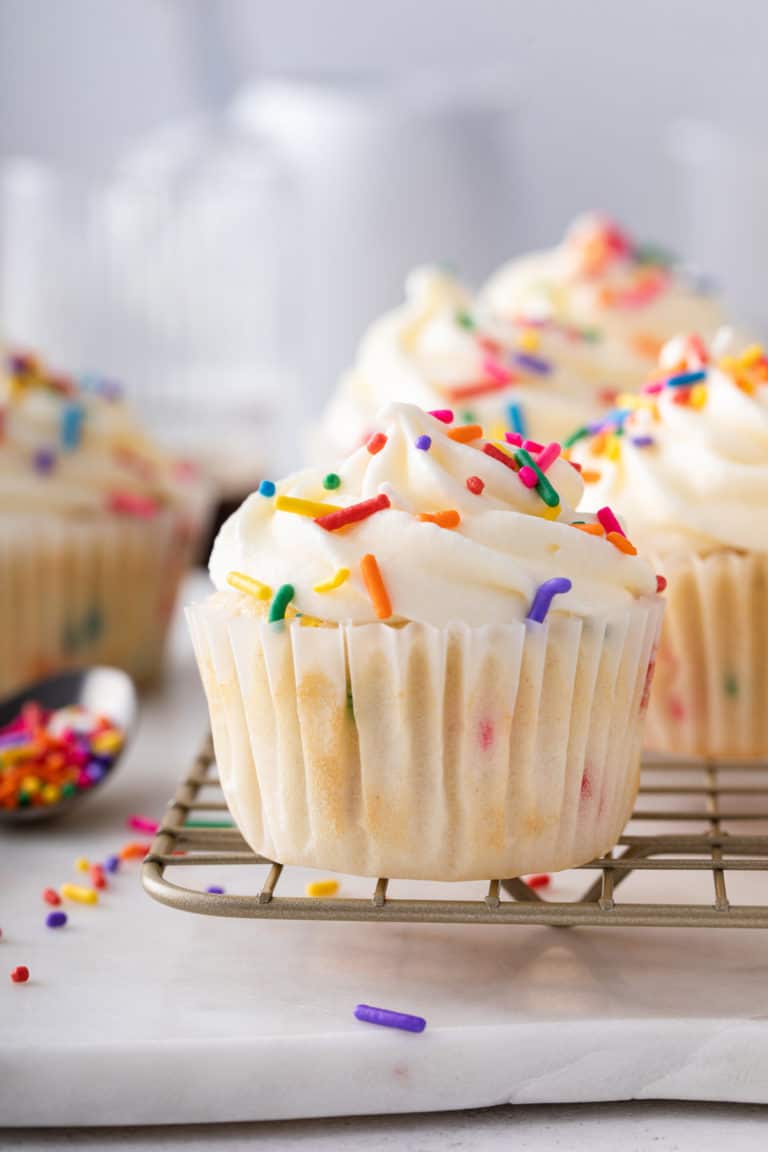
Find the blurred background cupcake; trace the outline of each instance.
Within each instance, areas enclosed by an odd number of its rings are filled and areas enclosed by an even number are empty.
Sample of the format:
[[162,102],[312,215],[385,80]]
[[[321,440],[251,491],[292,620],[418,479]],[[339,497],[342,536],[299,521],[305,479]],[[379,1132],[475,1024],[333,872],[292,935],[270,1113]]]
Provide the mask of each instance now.
[[733,351],[723,336],[713,356],[697,336],[675,338],[664,347],[656,373],[639,396],[623,396],[602,427],[578,439],[572,452],[582,465],[586,496],[584,507],[594,511],[610,504],[627,517],[634,543],[654,554],[656,564],[667,580],[667,612],[658,655],[647,729],[648,746],[664,752],[725,757],[754,757],[768,753],[768,359],[758,345]]
[[49,372],[35,356],[11,354],[0,382],[0,636],[0,692],[6,692],[65,666],[105,663],[121,666],[141,684],[151,683],[160,673],[166,632],[181,576],[207,523],[209,489],[194,465],[168,457],[143,432],[121,399],[119,386],[108,380],[91,378],[78,381]]

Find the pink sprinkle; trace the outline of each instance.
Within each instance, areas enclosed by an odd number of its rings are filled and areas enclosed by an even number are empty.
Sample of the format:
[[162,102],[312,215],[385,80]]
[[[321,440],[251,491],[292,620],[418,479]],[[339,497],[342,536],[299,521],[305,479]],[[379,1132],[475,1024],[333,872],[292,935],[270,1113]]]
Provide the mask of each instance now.
[[428,414],[442,422],[448,424],[452,423],[454,419],[454,412],[449,409],[438,409],[436,410],[431,410]]
[[547,468],[559,457],[561,450],[561,446],[556,442],[552,442],[542,449],[539,453],[536,459],[536,463],[541,471],[546,472]]
[[120,514],[135,516],[141,518],[152,518],[158,510],[158,502],[151,497],[145,497],[126,491],[116,491],[109,494],[108,505],[110,511]]
[[137,831],[153,834],[157,832],[159,826],[159,822],[137,815],[132,815],[126,820],[126,826]]
[[616,532],[625,537],[625,534],[618,520],[612,510],[607,506],[597,511],[597,519],[605,530],[606,535],[611,532]]
[[486,751],[493,745],[494,739],[494,724],[488,719],[481,719],[478,725],[478,739],[482,750]]
[[538,453],[542,451],[544,446],[536,441],[528,439],[524,441],[523,446],[525,450],[534,453]]
[[644,394],[657,394],[662,392],[665,386],[665,381],[657,381],[645,385],[642,390]]
[[518,475],[521,481],[529,488],[534,488],[538,482],[538,477],[536,473],[531,467],[524,465],[519,470]]
[[487,376],[496,382],[501,384],[509,382],[512,378],[510,371],[506,368],[492,355],[487,355],[483,363],[483,368]]
[[592,786],[590,778],[587,773],[587,771],[585,771],[582,777],[580,788],[580,794],[581,798],[586,799],[591,798],[592,794]]
[[506,442],[518,447],[522,447],[523,443],[523,439],[520,433],[508,431],[504,433]]

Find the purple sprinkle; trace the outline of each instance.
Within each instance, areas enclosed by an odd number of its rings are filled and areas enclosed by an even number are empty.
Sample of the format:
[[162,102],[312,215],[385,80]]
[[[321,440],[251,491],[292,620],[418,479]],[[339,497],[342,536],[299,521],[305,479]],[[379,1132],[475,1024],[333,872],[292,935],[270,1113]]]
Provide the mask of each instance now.
[[427,451],[430,449],[432,441],[430,436],[426,435],[420,435],[415,442],[415,447],[420,450]]
[[41,448],[36,451],[33,458],[33,464],[36,471],[41,474],[46,475],[53,471],[56,464],[56,454],[51,448]]
[[103,779],[107,772],[107,770],[104,765],[94,760],[89,763],[85,769],[88,778],[93,782],[97,782]]
[[652,446],[655,442],[653,437],[649,435],[644,435],[631,438],[631,443],[637,447],[647,447]]
[[120,863],[118,855],[109,855],[104,862],[104,867],[107,872],[112,873],[116,873],[119,869]]
[[419,1016],[402,1013],[358,1003],[354,1010],[354,1016],[359,1020],[387,1027],[395,1028],[416,1033],[423,1032],[426,1026],[426,1020]]
[[572,584],[570,579],[563,577],[556,577],[543,582],[537,589],[527,619],[540,623],[544,621],[549,610],[552,601],[555,595],[566,593],[571,590]]
[[515,353],[512,357],[515,364],[520,367],[541,375],[551,374],[552,366],[548,361],[538,357],[523,353]]
[[60,928],[67,924],[67,914],[62,911],[51,911],[46,917],[46,926],[50,928]]
[[210,894],[224,894],[225,890],[222,886],[216,885],[210,885],[206,888],[206,892]]

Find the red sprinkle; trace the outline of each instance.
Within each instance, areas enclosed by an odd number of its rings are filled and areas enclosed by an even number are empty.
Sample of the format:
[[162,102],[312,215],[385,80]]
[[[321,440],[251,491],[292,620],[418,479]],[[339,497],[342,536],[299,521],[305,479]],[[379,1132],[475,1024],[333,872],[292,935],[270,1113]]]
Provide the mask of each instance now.
[[29,969],[25,966],[21,965],[12,970],[10,975],[11,981],[15,983],[24,983],[28,981],[29,977]]
[[96,889],[102,890],[107,887],[107,883],[104,871],[101,865],[93,865],[90,870],[90,878],[92,887]]
[[485,485],[484,481],[478,476],[474,475],[467,478],[466,484],[467,489],[474,494],[479,495],[483,492]]
[[461,400],[501,391],[520,378],[510,373],[503,381],[486,380],[445,390],[449,393],[448,400]]
[[387,442],[387,437],[384,433],[378,432],[369,439],[366,446],[368,451],[371,455],[374,455],[381,451]]
[[615,532],[622,536],[626,535],[612,510],[606,506],[597,511],[597,518],[599,522],[605,530],[606,535],[611,532]]
[[353,523],[359,522],[384,509],[390,507],[389,497],[382,493],[378,496],[330,513],[315,519],[315,523],[328,531],[334,531]]
[[660,574],[657,574],[656,579],[656,589],[657,593],[663,592],[667,587],[668,583],[666,577]]
[[42,896],[44,901],[50,905],[57,906],[61,904],[61,899],[58,893],[53,888],[47,888],[43,890]]
[[158,512],[158,502],[151,497],[145,497],[126,491],[116,491],[109,494],[108,505],[110,511],[119,514],[134,516],[141,518],[151,518]]
[[518,472],[518,465],[516,461],[494,445],[487,442],[483,448],[483,452],[487,455],[497,460],[512,470]]
[[551,878],[549,874],[538,874],[524,878],[529,888],[536,889],[544,888],[549,886],[551,882]]

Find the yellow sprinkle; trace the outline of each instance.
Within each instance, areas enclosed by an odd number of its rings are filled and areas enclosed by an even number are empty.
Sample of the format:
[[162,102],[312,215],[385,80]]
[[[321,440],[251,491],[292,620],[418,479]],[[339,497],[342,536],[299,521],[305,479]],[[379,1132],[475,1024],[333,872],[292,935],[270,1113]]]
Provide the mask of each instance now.
[[743,351],[739,358],[740,365],[744,367],[752,367],[764,357],[764,349],[758,344],[753,344]]
[[123,740],[121,734],[116,731],[106,731],[94,737],[92,741],[92,750],[97,754],[111,756],[118,752],[122,746]]
[[316,518],[340,510],[340,506],[288,496],[278,495],[275,500],[275,510],[293,513],[309,517]]
[[615,461],[620,458],[621,450],[621,443],[619,438],[615,436],[611,436],[607,443],[605,453],[609,460]]
[[339,882],[333,879],[324,880],[311,882],[306,885],[306,895],[312,897],[329,897],[335,895],[339,888]]
[[60,892],[62,896],[75,902],[94,905],[98,903],[98,893],[93,889],[87,888],[72,884],[66,883],[61,885]]
[[538,511],[538,515],[542,518],[552,521],[557,520],[560,514],[561,506],[558,502],[557,506],[551,507],[542,503]]
[[495,423],[490,426],[489,433],[489,439],[494,440],[499,440],[503,441],[506,429],[505,425],[502,423]]
[[41,790],[41,782],[37,777],[29,776],[21,779],[21,790],[29,795],[35,795]]
[[60,790],[56,785],[48,783],[42,789],[40,795],[44,804],[52,804],[57,802],[60,797]]
[[698,384],[691,389],[690,398],[690,405],[697,409],[703,408],[707,402],[707,387],[702,384]]
[[532,328],[526,328],[518,335],[517,343],[520,350],[527,353],[535,353],[539,349],[541,341],[540,335],[536,329]]
[[75,870],[82,872],[88,872],[90,868],[90,864],[89,860],[83,857],[80,857],[75,860]]
[[331,579],[319,583],[313,587],[313,591],[317,593],[326,593],[335,590],[345,583],[350,574],[350,569],[342,567],[335,574]]
[[271,600],[273,593],[272,588],[266,584],[256,579],[236,571],[231,571],[227,577],[227,583],[232,587],[242,592],[252,595],[260,600]]

